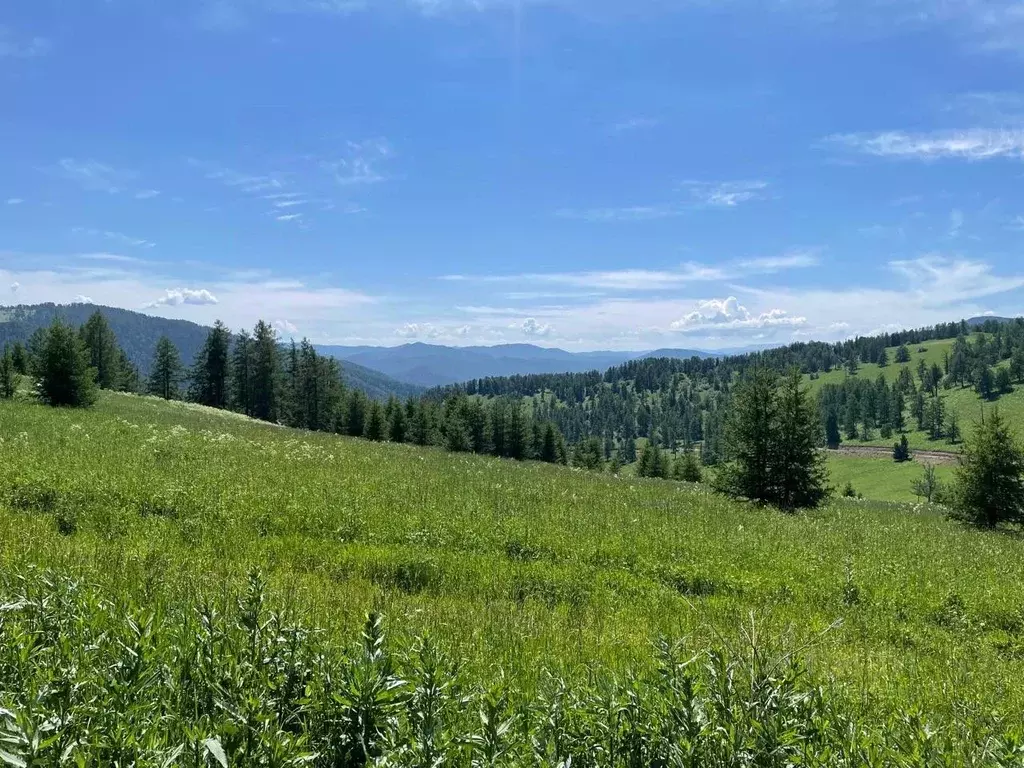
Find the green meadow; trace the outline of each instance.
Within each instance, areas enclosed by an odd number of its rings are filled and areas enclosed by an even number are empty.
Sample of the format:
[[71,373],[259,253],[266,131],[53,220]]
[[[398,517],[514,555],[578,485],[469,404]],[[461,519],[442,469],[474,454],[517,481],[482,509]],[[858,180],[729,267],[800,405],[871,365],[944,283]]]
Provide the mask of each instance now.
[[[939,734],[962,740],[1015,728],[1024,705],[1024,544],[1010,533],[969,530],[925,506],[836,499],[818,511],[792,516],[718,497],[702,486],[619,478],[569,469],[293,431],[192,405],[107,393],[88,411],[57,410],[22,401],[0,403],[0,571],[9,594],[47,573],[86,584],[116,604],[171,615],[182,607],[242,594],[253,573],[263,574],[269,603],[286,608],[339,646],[357,636],[369,612],[382,612],[389,636],[401,646],[427,634],[460,660],[461,673],[476,681],[502,680],[519,691],[538,692],[552,676],[591,681],[598,672],[623,679],[653,667],[658,638],[684,640],[688,648],[726,647],[742,657],[754,636],[780,642],[806,663],[809,678],[878,735],[911,712]],[[906,499],[919,466],[838,457],[830,461],[834,484],[883,484],[893,499]]]

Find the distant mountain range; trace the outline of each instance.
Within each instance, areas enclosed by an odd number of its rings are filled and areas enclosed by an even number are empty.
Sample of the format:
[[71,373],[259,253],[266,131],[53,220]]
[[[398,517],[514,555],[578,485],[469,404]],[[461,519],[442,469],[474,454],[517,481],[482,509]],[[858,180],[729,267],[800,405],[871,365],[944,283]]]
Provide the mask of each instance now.
[[[161,318],[118,308],[85,304],[60,305],[43,304],[0,307],[0,351],[6,343],[18,341],[25,342],[36,329],[50,325],[57,316],[76,326],[83,324],[94,311],[101,310],[123,349],[144,376],[148,374],[157,340],[165,334],[178,347],[184,365],[191,365],[207,336],[209,328],[187,321]],[[364,391],[370,398],[381,400],[393,395],[404,398],[422,393],[422,387],[396,380],[384,374],[353,362],[345,362],[341,369],[347,386]]]
[[395,347],[375,347],[317,346],[318,351],[348,363],[354,363],[380,371],[395,379],[424,387],[442,386],[480,378],[532,374],[573,373],[607,369],[631,360],[650,357],[699,358],[716,357],[716,353],[683,349],[662,349],[646,352],[595,351],[574,353],[555,348],[544,348],[529,344],[512,344],[489,346],[451,347],[421,343],[412,343]]

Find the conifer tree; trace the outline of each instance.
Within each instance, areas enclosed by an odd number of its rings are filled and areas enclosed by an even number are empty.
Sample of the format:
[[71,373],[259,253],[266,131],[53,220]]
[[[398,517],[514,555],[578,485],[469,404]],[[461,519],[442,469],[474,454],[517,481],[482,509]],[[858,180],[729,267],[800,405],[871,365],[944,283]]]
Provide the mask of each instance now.
[[843,441],[840,432],[838,416],[834,409],[830,409],[826,415],[825,424],[825,437],[827,446],[833,450],[839,447]]
[[119,349],[116,338],[105,317],[100,311],[95,311],[80,329],[79,333],[89,356],[89,364],[96,370],[96,384],[102,389],[114,390],[120,388],[121,372]]
[[2,356],[0,356],[0,399],[12,399],[17,391],[18,374],[15,366],[13,351],[9,348],[5,346]]
[[218,319],[210,331],[193,365],[189,393],[189,399],[200,404],[216,408],[227,408],[229,399],[228,382],[231,335],[226,326]]
[[398,443],[405,443],[408,433],[408,423],[406,411],[394,396],[389,399],[386,411],[390,413],[387,422],[388,438],[391,442]]
[[252,338],[247,331],[243,330],[237,334],[232,352],[230,385],[231,395],[230,399],[232,407],[237,411],[252,416],[253,412],[252,381],[253,359]]
[[364,436],[368,439],[374,441],[383,441],[385,437],[385,430],[386,426],[383,414],[383,410],[379,402],[373,401],[369,403],[366,419]]
[[905,364],[910,362],[911,358],[910,351],[906,344],[903,344],[898,347],[895,358],[895,362],[899,364]]
[[990,528],[1004,522],[1020,522],[1024,516],[1024,455],[998,410],[994,409],[985,415],[970,439],[966,442],[960,464],[956,472],[952,495],[952,507],[955,515],[962,519]]
[[148,384],[149,393],[168,400],[180,398],[180,384],[183,377],[183,370],[178,350],[171,340],[166,336],[162,336],[157,343]]
[[15,373],[23,376],[29,374],[29,360],[27,352],[24,345],[20,342],[16,341],[12,346],[12,362],[14,366]]
[[904,463],[911,460],[911,455],[907,436],[905,434],[901,436],[901,440],[894,445],[893,454],[893,458],[896,463]]
[[365,394],[359,390],[352,390],[348,397],[344,422],[346,434],[353,437],[362,437],[366,434],[369,405]]
[[[604,464],[602,441],[596,437],[591,437],[576,446],[573,459],[573,465],[579,467],[590,470],[600,470]],[[545,431],[544,444],[540,459],[550,463],[557,463],[558,459],[557,450],[557,438],[553,424],[548,423]]]
[[703,475],[700,464],[695,454],[691,451],[685,451],[676,460],[673,470],[673,476],[676,480],[693,483],[700,483],[703,479]]
[[88,353],[78,334],[68,325],[58,318],[43,332],[33,337],[31,372],[36,381],[37,394],[41,401],[52,406],[88,407],[96,401],[95,371],[88,363]]
[[265,421],[276,422],[280,414],[280,402],[281,370],[277,335],[275,330],[267,322],[260,320],[254,328],[252,342],[251,397],[253,417]]
[[782,381],[777,403],[778,410],[775,440],[776,444],[772,461],[776,487],[775,498],[768,500],[787,510],[816,507],[828,496],[827,475],[824,457],[818,449],[821,441],[819,424],[814,407],[803,385],[800,372],[795,370]]

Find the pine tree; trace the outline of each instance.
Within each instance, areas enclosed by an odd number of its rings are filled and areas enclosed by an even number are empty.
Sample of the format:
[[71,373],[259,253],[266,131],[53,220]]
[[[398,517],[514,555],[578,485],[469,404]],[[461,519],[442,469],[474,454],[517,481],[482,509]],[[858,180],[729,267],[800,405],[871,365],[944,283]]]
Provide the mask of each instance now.
[[183,377],[183,370],[178,350],[171,340],[166,336],[162,336],[157,343],[148,384],[149,393],[167,400],[180,398],[180,384]]
[[909,363],[911,359],[910,351],[906,344],[901,344],[897,350],[895,358],[896,363],[901,364]]
[[89,356],[89,363],[96,371],[96,384],[102,389],[114,390],[120,388],[121,372],[119,349],[116,338],[103,314],[96,310],[80,329],[79,333]]
[[995,392],[995,377],[990,367],[983,363],[978,369],[976,376],[976,391],[983,399],[992,399]]
[[15,373],[23,376],[29,374],[29,360],[27,352],[24,345],[20,342],[16,341],[13,345],[11,350],[12,354],[12,360],[14,367]]
[[1001,395],[1010,394],[1013,390],[1013,383],[1011,374],[1008,368],[1001,367],[996,371],[995,386],[996,391]]
[[[590,470],[600,470],[604,464],[602,441],[596,437],[590,437],[575,447],[573,461],[574,466]],[[552,463],[557,463],[557,441],[553,424],[548,423],[545,433],[544,446],[541,459]]]
[[1010,364],[1010,371],[1012,379],[1018,383],[1024,384],[1024,343],[1012,353]]
[[229,393],[228,388],[229,358],[231,335],[226,326],[219,319],[210,331],[193,365],[189,393],[189,400],[208,406],[222,409],[228,406]]
[[880,350],[876,361],[878,366],[881,368],[886,368],[889,364],[889,357],[888,352],[886,348],[882,347]]
[[281,368],[276,330],[266,322],[261,319],[254,328],[252,343],[252,365],[250,385],[253,417],[265,421],[276,422],[280,414]]
[[825,433],[826,445],[831,449],[836,449],[842,444],[842,438],[840,432],[838,416],[834,409],[830,409],[826,415],[825,424]]
[[950,444],[955,445],[962,439],[962,432],[960,427],[959,418],[955,409],[951,409],[948,414],[945,432],[947,440]]
[[703,479],[703,475],[700,464],[695,454],[691,451],[685,451],[676,460],[673,470],[673,478],[680,481],[695,483],[700,483]]
[[88,353],[78,334],[60,319],[56,319],[51,326],[33,337],[31,368],[31,373],[35,379],[38,396],[43,403],[53,406],[88,407],[96,401],[95,371],[88,363]]
[[123,392],[138,393],[141,391],[141,382],[138,368],[132,363],[123,349],[119,349],[118,354],[118,365],[120,372],[118,390]]
[[772,461],[776,487],[775,498],[768,500],[787,510],[816,507],[828,496],[827,475],[824,457],[818,449],[820,444],[819,423],[812,403],[802,384],[802,377],[798,371],[794,371],[783,380],[778,399],[778,407],[776,445]]
[[382,408],[379,402],[373,401],[369,405],[366,418],[364,437],[373,441],[383,441],[385,436],[385,422]]
[[668,461],[659,446],[653,440],[648,440],[641,451],[637,466],[637,476],[648,478],[667,478],[669,473]]
[[774,472],[775,464],[773,432],[775,432],[778,409],[777,374],[766,368],[757,368],[738,387],[734,394],[732,407],[727,424],[727,439],[728,453],[733,463],[719,474],[721,488],[733,495],[753,500],[770,501],[776,497]]
[[527,431],[528,427],[523,416],[521,408],[517,403],[513,403],[507,412],[506,431],[506,448],[508,457],[517,460],[524,460],[528,457],[530,440]]
[[387,422],[388,439],[392,442],[397,443],[405,443],[408,432],[408,423],[405,409],[393,395],[389,400],[386,409],[389,414]]
[[996,408],[983,417],[974,434],[965,444],[960,465],[957,469],[952,494],[952,507],[956,516],[979,525],[993,527],[1002,522],[1018,522],[1024,518],[1024,455]]
[[244,330],[236,335],[232,355],[230,384],[231,394],[231,406],[238,412],[251,416],[253,412],[252,383],[253,360],[252,337]]
[[893,458],[896,463],[904,463],[911,460],[911,453],[909,447],[909,442],[906,435],[902,435],[900,441],[894,445]]
[[6,346],[1,357],[0,355],[0,399],[12,399],[17,391],[18,375],[12,350]]
[[359,390],[352,390],[348,397],[344,421],[346,434],[353,437],[363,437],[367,429],[367,417],[369,409],[369,404],[365,394]]
[[854,440],[859,437],[858,422],[859,410],[857,401],[853,397],[849,397],[844,412],[844,420],[843,427],[847,440]]

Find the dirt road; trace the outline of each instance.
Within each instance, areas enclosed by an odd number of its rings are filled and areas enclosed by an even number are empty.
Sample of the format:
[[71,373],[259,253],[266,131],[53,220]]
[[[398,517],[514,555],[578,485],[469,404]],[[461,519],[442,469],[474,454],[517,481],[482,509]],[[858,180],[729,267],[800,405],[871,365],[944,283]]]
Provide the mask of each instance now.
[[[893,452],[891,448],[868,446],[850,446],[844,445],[834,450],[829,449],[829,453],[854,456],[865,458],[887,458],[891,460]],[[912,457],[914,461],[924,464],[943,465],[952,465],[957,463],[959,459],[959,453],[929,450],[927,451],[912,451]]]

